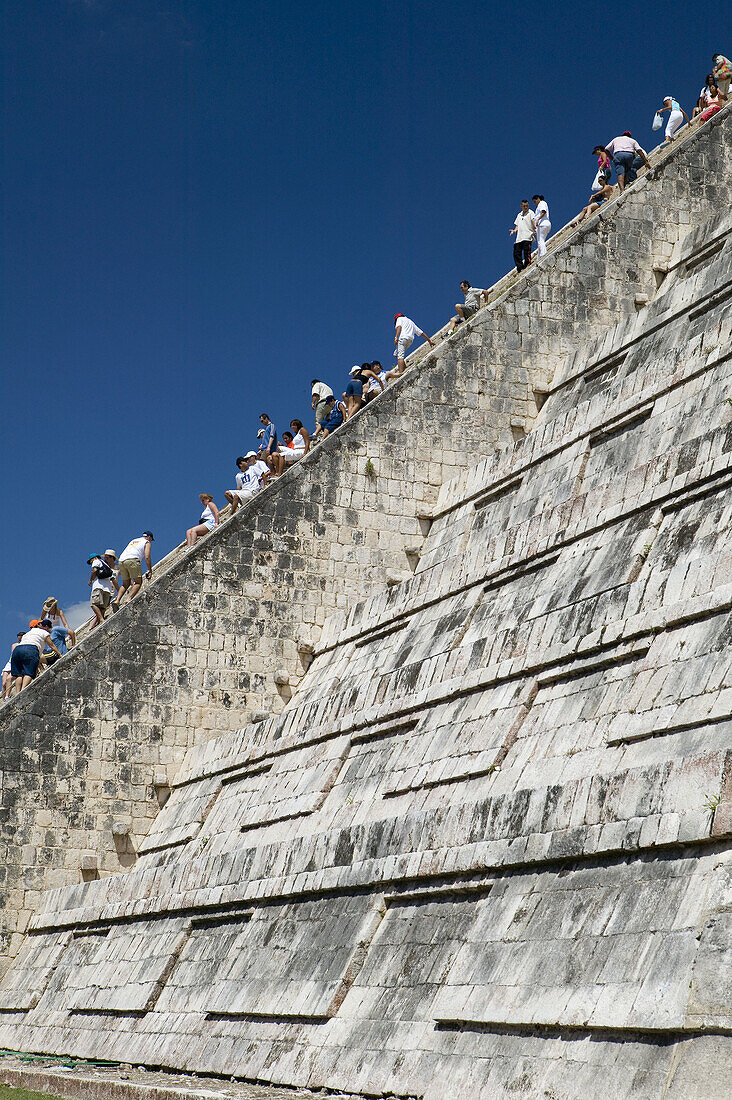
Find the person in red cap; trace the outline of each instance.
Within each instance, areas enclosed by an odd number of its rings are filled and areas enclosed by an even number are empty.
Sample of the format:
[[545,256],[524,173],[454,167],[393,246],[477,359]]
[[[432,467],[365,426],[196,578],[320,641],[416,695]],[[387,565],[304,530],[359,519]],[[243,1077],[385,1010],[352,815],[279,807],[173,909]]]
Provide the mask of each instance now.
[[398,312],[394,317],[395,329],[394,343],[395,347],[394,355],[397,359],[397,366],[385,374],[387,381],[402,375],[406,369],[405,356],[407,351],[413,342],[415,335],[421,335],[429,343],[430,347],[434,347],[432,340],[409,318]]

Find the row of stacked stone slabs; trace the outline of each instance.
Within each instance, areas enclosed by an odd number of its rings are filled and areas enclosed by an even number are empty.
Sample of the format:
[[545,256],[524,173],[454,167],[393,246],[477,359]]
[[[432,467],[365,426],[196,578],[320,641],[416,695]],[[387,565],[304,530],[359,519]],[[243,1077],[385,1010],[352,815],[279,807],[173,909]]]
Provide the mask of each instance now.
[[1,1045],[240,1075],[261,1080],[437,1098],[457,1093],[585,1096],[598,1089],[617,1096],[723,1096],[729,1067],[730,971],[724,950],[731,909],[729,863],[732,703],[730,658],[732,425],[731,386],[732,219],[722,214],[686,240],[652,304],[570,361],[545,405],[540,425],[522,445],[485,461],[443,488],[415,578],[331,619],[301,690],[285,713],[192,751],[133,874],[51,894],[0,990]]
[[[732,198],[732,145],[724,139],[730,108],[662,156],[657,166],[530,270],[497,285],[496,300],[426,358],[417,374],[410,372],[211,536],[157,570],[152,585],[1,711],[0,721],[0,974],[16,953],[43,890],[78,881],[81,874],[105,874],[130,864],[159,808],[156,789],[173,775],[186,748],[222,731],[240,728],[254,711],[278,712],[285,705],[273,680],[278,669],[286,669],[294,689],[303,670],[297,644],[303,626],[314,641],[326,614],[382,588],[390,570],[408,571],[404,549],[419,543],[418,511],[433,505],[441,482],[512,438],[512,422],[532,424],[537,410],[531,388],[546,382],[574,348],[634,309],[636,298],[654,293],[654,265],[667,262],[679,236]],[[366,458],[372,458],[377,480],[366,477]]]

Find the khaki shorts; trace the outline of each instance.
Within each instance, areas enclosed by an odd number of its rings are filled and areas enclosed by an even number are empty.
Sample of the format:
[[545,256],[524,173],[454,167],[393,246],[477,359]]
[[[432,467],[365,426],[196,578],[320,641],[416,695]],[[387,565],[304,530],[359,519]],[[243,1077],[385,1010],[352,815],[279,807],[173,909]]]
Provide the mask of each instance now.
[[398,341],[397,350],[397,359],[404,359],[408,350],[411,346],[413,342],[413,339],[405,339],[400,337]]
[[329,407],[324,400],[317,402],[315,409],[315,420],[316,424],[321,424],[327,417],[329,413]]
[[107,609],[110,605],[112,597],[110,592],[100,588],[97,588],[92,591],[90,602],[91,606],[98,607],[103,610]]
[[140,559],[135,558],[120,562],[118,569],[119,580],[125,583],[132,581],[138,581],[142,579],[142,571]]

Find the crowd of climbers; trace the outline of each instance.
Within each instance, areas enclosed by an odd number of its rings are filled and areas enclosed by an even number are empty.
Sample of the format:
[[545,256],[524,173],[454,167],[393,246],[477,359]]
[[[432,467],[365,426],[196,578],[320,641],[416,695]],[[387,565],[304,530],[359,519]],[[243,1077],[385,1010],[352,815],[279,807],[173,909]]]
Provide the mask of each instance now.
[[[406,354],[418,335],[432,347],[434,342],[407,315],[394,314],[394,368],[386,370],[378,360],[354,365],[340,400],[328,384],[316,378],[311,381],[311,405],[316,426],[312,437],[299,419],[293,419],[281,438],[267,413],[261,413],[256,449],[236,458],[235,487],[224,492],[232,517],[241,505],[249,500],[378,395],[406,370]],[[50,596],[43,604],[40,618],[31,620],[26,631],[19,632],[2,675],[1,701],[20,691],[34,679],[40,667],[50,665],[64,655],[77,639],[56,599]],[[117,611],[123,599],[132,600],[142,588],[143,565],[147,579],[152,579],[151,544],[154,536],[149,529],[130,541],[119,558],[113,549],[89,557],[92,628],[102,623],[108,610]],[[636,179],[639,169],[650,166],[648,155],[627,130],[604,145],[594,146],[597,169],[587,204],[570,224],[575,227]],[[661,128],[666,113],[665,143],[673,142],[684,124],[690,127],[706,121],[721,109],[728,97],[732,75],[732,62],[722,54],[714,54],[712,71],[708,74],[690,118],[673,96],[666,96],[653,121],[654,131]],[[525,198],[509,232],[514,237],[513,258],[518,273],[546,254],[551,225],[548,203],[542,193],[533,195],[534,210]],[[488,301],[488,292],[463,280],[459,287],[465,301],[457,304],[444,337],[449,337]],[[220,524],[222,518],[211,494],[200,493],[201,513],[198,523],[186,531],[185,547],[190,547]]]

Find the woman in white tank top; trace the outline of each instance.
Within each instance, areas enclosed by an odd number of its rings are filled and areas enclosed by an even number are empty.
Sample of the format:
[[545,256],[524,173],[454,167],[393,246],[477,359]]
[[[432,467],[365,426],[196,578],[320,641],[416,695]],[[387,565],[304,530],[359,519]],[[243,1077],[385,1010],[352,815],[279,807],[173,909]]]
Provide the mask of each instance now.
[[219,513],[211,495],[206,493],[201,493],[199,496],[203,510],[198,525],[187,530],[186,535],[186,545],[189,547],[195,545],[198,537],[207,534],[219,524]]

